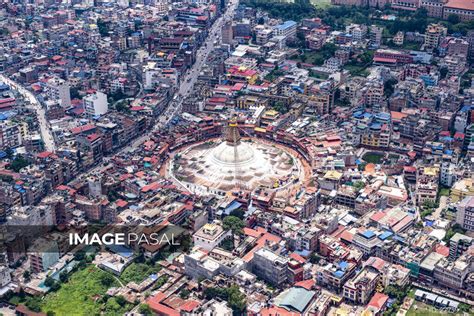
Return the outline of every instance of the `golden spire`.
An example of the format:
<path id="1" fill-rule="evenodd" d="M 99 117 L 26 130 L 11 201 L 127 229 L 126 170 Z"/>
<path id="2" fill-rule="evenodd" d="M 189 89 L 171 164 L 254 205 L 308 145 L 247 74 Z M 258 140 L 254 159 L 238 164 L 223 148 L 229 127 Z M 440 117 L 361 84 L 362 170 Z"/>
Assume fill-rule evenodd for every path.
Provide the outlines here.
<path id="1" fill-rule="evenodd" d="M 240 141 L 241 137 L 239 132 L 238 129 L 237 119 L 234 117 L 229 121 L 229 125 L 226 129 L 225 139 L 228 145 L 237 145 Z"/>

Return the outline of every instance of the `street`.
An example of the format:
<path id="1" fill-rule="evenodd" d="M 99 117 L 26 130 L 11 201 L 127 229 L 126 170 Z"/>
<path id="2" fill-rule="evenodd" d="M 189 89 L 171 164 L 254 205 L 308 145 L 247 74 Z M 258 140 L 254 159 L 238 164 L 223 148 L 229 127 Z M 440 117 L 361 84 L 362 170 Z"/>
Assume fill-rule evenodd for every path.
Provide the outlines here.
<path id="1" fill-rule="evenodd" d="M 30 102 L 30 106 L 27 108 L 31 108 L 36 111 L 38 120 L 40 127 L 41 136 L 44 143 L 45 149 L 46 151 L 55 152 L 57 148 L 55 143 L 54 138 L 48 123 L 46 117 L 45 111 L 41 104 L 32 93 L 19 84 L 13 81 L 2 74 L 0 74 L 0 79 L 17 91 L 27 100 Z"/>
<path id="2" fill-rule="evenodd" d="M 209 31 L 208 37 L 199 50 L 197 56 L 196 61 L 183 78 L 177 93 L 177 100 L 173 99 L 163 113 L 155 126 L 154 130 L 157 130 L 167 125 L 179 111 L 181 108 L 182 103 L 184 99 L 189 96 L 202 68 L 206 61 L 210 53 L 214 48 L 214 42 L 220 43 L 220 33 L 225 21 L 232 19 L 239 2 L 238 0 L 231 0 L 228 8 L 225 12 L 213 25 Z"/>

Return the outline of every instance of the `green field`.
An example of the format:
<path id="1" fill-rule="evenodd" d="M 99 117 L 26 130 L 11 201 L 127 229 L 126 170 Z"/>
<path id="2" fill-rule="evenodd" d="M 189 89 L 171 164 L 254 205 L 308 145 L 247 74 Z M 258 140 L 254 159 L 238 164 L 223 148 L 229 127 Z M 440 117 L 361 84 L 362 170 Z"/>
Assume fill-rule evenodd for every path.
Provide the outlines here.
<path id="1" fill-rule="evenodd" d="M 384 156 L 381 154 L 380 154 L 373 152 L 369 152 L 365 154 L 363 154 L 365 155 L 361 158 L 368 163 L 370 163 L 379 164 L 382 160 Z"/>
<path id="2" fill-rule="evenodd" d="M 131 263 L 122 273 L 120 278 L 124 284 L 131 282 L 139 283 L 152 274 L 156 273 L 162 268 L 158 265 L 152 266 L 142 263 Z"/>
<path id="3" fill-rule="evenodd" d="M 450 316 L 458 315 L 462 315 L 462 313 L 450 313 L 434 308 L 434 307 L 421 302 L 415 301 L 410 308 L 407 313 L 406 316 L 441 316 L 452 315 Z"/>
<path id="4" fill-rule="evenodd" d="M 331 4 L 331 0 L 312 0 L 310 1 L 315 7 L 323 9 L 329 7 Z"/>
<path id="5" fill-rule="evenodd" d="M 101 270 L 94 266 L 89 266 L 72 274 L 68 282 L 61 285 L 61 287 L 57 292 L 53 292 L 45 296 L 41 304 L 41 310 L 44 312 L 53 312 L 56 316 L 69 315 L 98 315 L 102 310 L 105 314 L 112 315 L 117 315 L 122 314 L 132 307 L 127 304 L 120 306 L 115 298 L 109 298 L 105 303 L 103 297 L 109 287 L 119 286 L 118 282 L 113 278 L 110 286 L 106 286 L 100 281 L 107 277 L 111 277 L 110 273 Z"/>

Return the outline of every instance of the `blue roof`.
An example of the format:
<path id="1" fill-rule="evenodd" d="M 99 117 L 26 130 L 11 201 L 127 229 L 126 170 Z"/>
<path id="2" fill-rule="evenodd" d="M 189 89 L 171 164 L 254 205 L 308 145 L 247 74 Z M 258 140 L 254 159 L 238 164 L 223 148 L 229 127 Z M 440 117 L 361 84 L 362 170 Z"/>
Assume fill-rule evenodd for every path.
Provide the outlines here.
<path id="1" fill-rule="evenodd" d="M 338 264 L 340 269 L 343 270 L 347 269 L 348 265 L 348 263 L 344 261 L 340 261 L 342 262 L 338 262 L 340 263 Z"/>
<path id="2" fill-rule="evenodd" d="M 379 119 L 387 121 L 391 120 L 390 119 L 390 115 L 389 113 L 381 112 L 376 114 L 376 118 Z"/>
<path id="3" fill-rule="evenodd" d="M 225 208 L 225 212 L 227 215 L 240 208 L 243 205 L 239 202 L 234 200 L 234 201 L 229 204 L 231 205 L 229 205 Z"/>
<path id="4" fill-rule="evenodd" d="M 467 112 L 471 110 L 471 106 L 470 105 L 466 105 L 462 107 L 460 111 L 461 112 Z"/>
<path id="5" fill-rule="evenodd" d="M 368 239 L 373 237 L 376 234 L 373 231 L 369 230 L 368 230 L 363 233 L 362 234 L 364 237 Z"/>
<path id="6" fill-rule="evenodd" d="M 340 270 L 338 270 L 334 272 L 333 275 L 338 278 L 342 278 L 342 277 L 344 274 L 344 272 Z"/>
<path id="7" fill-rule="evenodd" d="M 287 293 L 283 294 L 284 295 L 279 303 L 277 303 L 278 306 L 283 307 L 290 310 L 295 310 L 301 313 L 303 313 L 306 308 L 311 301 L 315 294 L 315 292 L 307 290 L 301 287 L 294 287 L 289 289 Z"/>
<path id="8" fill-rule="evenodd" d="M 378 236 L 379 239 L 384 240 L 392 236 L 394 234 L 388 231 L 387 231 L 383 233 Z"/>
<path id="9" fill-rule="evenodd" d="M 296 251 L 294 252 L 303 257 L 307 257 L 312 253 L 308 250 L 298 250 L 300 251 Z"/>
<path id="10" fill-rule="evenodd" d="M 130 249 L 124 246 L 120 245 L 109 245 L 108 248 L 113 252 L 118 254 L 123 257 L 128 258 L 132 257 L 133 255 L 133 251 Z"/>
<path id="11" fill-rule="evenodd" d="M 382 125 L 379 123 L 372 123 L 370 126 L 371 129 L 381 129 Z"/>
<path id="12" fill-rule="evenodd" d="M 286 21 L 281 24 L 276 26 L 276 28 L 280 30 L 284 30 L 294 26 L 296 26 L 297 23 L 295 21 L 289 20 L 287 21 Z"/>

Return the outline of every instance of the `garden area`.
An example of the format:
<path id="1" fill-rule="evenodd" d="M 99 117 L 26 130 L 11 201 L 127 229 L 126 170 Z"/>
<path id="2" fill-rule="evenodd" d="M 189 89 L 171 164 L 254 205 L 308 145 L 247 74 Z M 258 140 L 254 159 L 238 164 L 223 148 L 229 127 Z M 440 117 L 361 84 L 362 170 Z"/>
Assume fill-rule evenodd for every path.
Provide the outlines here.
<path id="1" fill-rule="evenodd" d="M 68 280 L 60 284 L 59 290 L 48 293 L 44 298 L 28 296 L 23 292 L 10 298 L 9 302 L 16 305 L 23 304 L 32 311 L 37 312 L 43 312 L 49 315 L 96 315 L 100 314 L 109 315 L 121 315 L 130 310 L 134 305 L 127 303 L 123 297 L 110 297 L 106 295 L 107 289 L 120 285 L 113 275 L 100 269 L 95 266 L 90 265 L 73 273 L 69 276 Z"/>
<path id="2" fill-rule="evenodd" d="M 406 316 L 439 316 L 443 315 L 444 316 L 449 315 L 453 316 L 462 315 L 464 314 L 461 312 L 456 313 L 452 313 L 445 311 L 443 311 L 430 305 L 417 301 L 415 301 L 412 305 L 411 307 L 406 314 Z"/>
<path id="3" fill-rule="evenodd" d="M 138 263 L 134 262 L 127 267 L 125 269 L 122 273 L 120 277 L 121 281 L 125 284 L 131 282 L 140 283 L 145 279 L 152 274 L 158 273 L 162 268 L 156 263 L 152 265 L 147 264 L 143 263 Z"/>
<path id="4" fill-rule="evenodd" d="M 362 160 L 363 160 L 368 163 L 380 164 L 382 161 L 384 157 L 384 155 L 380 153 L 374 152 L 366 152 L 362 158 Z"/>

